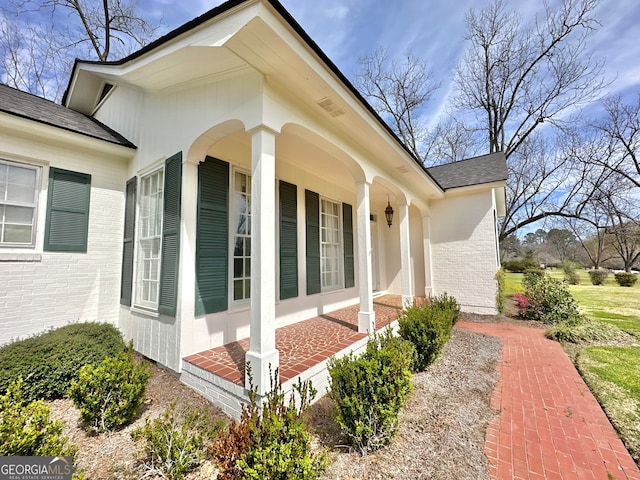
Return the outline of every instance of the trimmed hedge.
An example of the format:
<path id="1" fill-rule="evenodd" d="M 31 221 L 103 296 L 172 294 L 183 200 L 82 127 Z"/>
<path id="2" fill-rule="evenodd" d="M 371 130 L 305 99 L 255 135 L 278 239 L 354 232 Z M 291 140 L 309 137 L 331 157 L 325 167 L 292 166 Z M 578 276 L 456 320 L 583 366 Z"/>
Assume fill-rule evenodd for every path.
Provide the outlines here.
<path id="1" fill-rule="evenodd" d="M 121 334 L 113 325 L 94 323 L 79 323 L 66 326 L 7 345 L 0 349 L 0 391 L 6 391 L 10 383 L 19 378 L 23 379 L 23 398 L 27 401 L 41 399 L 54 399 L 64 397 L 72 381 L 77 375 L 81 367 L 86 364 L 97 365 L 107 357 L 116 355 L 125 348 Z"/>
<path id="2" fill-rule="evenodd" d="M 638 275 L 633 273 L 625 272 L 621 272 L 619 273 L 615 273 L 614 277 L 618 285 L 625 287 L 632 287 L 637 281 Z"/>
<path id="3" fill-rule="evenodd" d="M 396 431 L 399 412 L 411 388 L 411 360 L 415 354 L 415 349 L 411 343 L 394 336 L 389 329 L 381 336 L 376 336 L 368 342 L 366 352 L 357 358 L 351 354 L 338 359 L 332 357 L 329 361 L 330 387 L 330 395 L 336 406 L 336 421 L 351 444 L 363 454 L 380 448 L 389 443 Z"/>
<path id="4" fill-rule="evenodd" d="M 502 262 L 502 268 L 508 272 L 515 273 L 523 273 L 527 270 L 534 269 L 539 269 L 539 263 L 532 259 L 524 259 L 522 260 L 514 260 Z"/>
<path id="5" fill-rule="evenodd" d="M 453 297 L 446 297 L 446 301 L 440 301 L 436 298 L 422 305 L 414 305 L 406 308 L 398 319 L 400 336 L 414 345 L 417 353 L 417 360 L 414 366 L 414 371 L 424 371 L 438 356 L 444 346 L 451 337 L 453 325 L 460 315 L 459 306 Z"/>
<path id="6" fill-rule="evenodd" d="M 609 274 L 609 270 L 600 269 L 595 270 L 591 270 L 588 272 L 592 285 L 603 285 L 605 282 Z"/>

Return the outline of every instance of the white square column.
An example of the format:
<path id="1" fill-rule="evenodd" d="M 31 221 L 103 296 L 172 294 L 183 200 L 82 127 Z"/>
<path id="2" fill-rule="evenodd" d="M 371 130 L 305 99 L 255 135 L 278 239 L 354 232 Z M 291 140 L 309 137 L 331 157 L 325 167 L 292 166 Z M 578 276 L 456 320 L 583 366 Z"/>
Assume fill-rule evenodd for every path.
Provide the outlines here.
<path id="1" fill-rule="evenodd" d="M 251 131 L 252 135 L 252 190 L 251 221 L 251 288 L 250 347 L 245 360 L 250 363 L 254 382 L 259 395 L 265 395 L 270 389 L 269 368 L 273 371 L 279 366 L 279 353 L 276 348 L 275 339 L 276 324 L 275 311 L 275 298 L 276 268 L 274 251 L 276 239 L 275 188 L 275 132 L 263 126 Z M 244 384 L 249 387 L 247 376 Z"/>
<path id="2" fill-rule="evenodd" d="M 431 269 L 432 261 L 431 257 L 430 222 L 430 216 L 426 215 L 422 217 L 423 225 L 423 240 L 424 258 L 425 280 L 425 295 L 428 297 L 432 296 L 433 292 L 432 278 L 432 267 Z"/>
<path id="3" fill-rule="evenodd" d="M 400 241 L 401 269 L 402 304 L 404 308 L 414 303 L 414 296 L 412 280 L 412 273 L 410 239 L 409 206 L 405 203 L 399 204 L 399 219 Z"/>
<path id="4" fill-rule="evenodd" d="M 373 307 L 372 260 L 372 251 L 370 229 L 370 199 L 369 195 L 370 183 L 363 181 L 356 183 L 357 203 L 357 239 L 358 261 L 358 280 L 360 303 L 360 309 L 358 313 L 358 332 L 362 333 L 366 333 L 372 337 L 375 333 L 375 313 Z"/>

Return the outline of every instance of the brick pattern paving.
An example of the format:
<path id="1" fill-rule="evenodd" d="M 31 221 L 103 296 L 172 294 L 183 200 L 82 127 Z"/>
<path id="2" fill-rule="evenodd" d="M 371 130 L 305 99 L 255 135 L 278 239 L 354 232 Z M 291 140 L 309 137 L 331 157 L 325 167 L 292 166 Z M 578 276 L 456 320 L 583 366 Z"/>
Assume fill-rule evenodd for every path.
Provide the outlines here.
<path id="1" fill-rule="evenodd" d="M 357 332 L 359 305 L 354 305 L 317 317 L 276 329 L 276 347 L 279 351 L 280 359 L 280 381 L 285 382 L 321 362 L 366 336 Z M 188 356 L 184 360 L 239 385 L 244 385 L 244 373 L 245 355 L 249 348 L 249 338 Z M 386 295 L 374 299 L 374 310 L 376 314 L 376 329 L 381 330 L 397 318 L 401 309 L 401 296 Z"/>
<path id="2" fill-rule="evenodd" d="M 488 459 L 491 479 L 575 480 L 640 480 L 640 472 L 602 410 L 559 343 L 544 338 L 542 330 L 505 323 L 478 323 L 458 322 L 457 327 L 500 338 L 504 344 L 498 368 L 499 379 L 490 404 L 499 414 L 490 424 L 486 434 L 485 453 Z"/>

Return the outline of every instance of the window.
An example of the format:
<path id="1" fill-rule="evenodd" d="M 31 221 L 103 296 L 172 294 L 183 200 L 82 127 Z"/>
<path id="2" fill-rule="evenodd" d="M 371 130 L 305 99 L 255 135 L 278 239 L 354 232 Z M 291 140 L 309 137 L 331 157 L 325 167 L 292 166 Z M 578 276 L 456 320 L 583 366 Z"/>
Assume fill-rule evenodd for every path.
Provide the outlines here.
<path id="1" fill-rule="evenodd" d="M 7 246 L 33 246 L 35 237 L 36 207 L 39 190 L 38 188 L 39 168 L 0 160 L 0 245 Z"/>
<path id="2" fill-rule="evenodd" d="M 322 290 L 329 290 L 341 287 L 340 262 L 341 257 L 340 246 L 340 204 L 325 199 L 321 199 L 321 223 L 320 227 L 321 245 L 321 284 Z"/>
<path id="3" fill-rule="evenodd" d="M 136 286 L 136 304 L 143 306 L 157 309 L 159 296 L 161 251 L 162 237 L 163 201 L 164 170 L 159 170 L 151 174 L 141 178 L 140 187 L 139 224 L 138 222 L 139 236 L 137 257 Z"/>
<path id="4" fill-rule="evenodd" d="M 233 212 L 231 230 L 233 237 L 232 241 L 233 249 L 233 301 L 240 301 L 250 299 L 251 283 L 251 176 L 241 172 L 234 172 L 232 189 L 233 195 Z"/>

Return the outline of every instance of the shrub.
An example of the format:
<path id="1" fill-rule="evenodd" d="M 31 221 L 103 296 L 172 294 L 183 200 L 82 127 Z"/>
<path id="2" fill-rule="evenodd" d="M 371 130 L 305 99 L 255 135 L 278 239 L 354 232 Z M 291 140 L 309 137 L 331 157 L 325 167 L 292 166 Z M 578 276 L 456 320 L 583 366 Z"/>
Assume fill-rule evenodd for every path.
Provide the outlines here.
<path id="1" fill-rule="evenodd" d="M 576 270 L 582 269 L 580 265 L 574 262 L 564 261 L 560 265 L 564 273 L 564 280 L 568 283 L 572 285 L 580 285 L 580 277 Z"/>
<path id="2" fill-rule="evenodd" d="M 394 435 L 397 425 L 399 412 L 411 388 L 411 363 L 409 359 L 414 348 L 411 343 L 401 339 L 392 339 L 392 332 L 388 330 L 381 336 L 376 336 L 368 342 L 366 350 L 361 356 L 355 357 L 351 354 L 339 359 L 332 357 L 329 362 L 330 386 L 330 395 L 336 406 L 336 421 L 351 444 L 363 454 L 377 449 L 387 444 Z"/>
<path id="3" fill-rule="evenodd" d="M 609 271 L 604 269 L 598 269 L 596 270 L 591 270 L 588 272 L 592 285 L 603 285 L 605 282 L 609 274 Z"/>
<path id="4" fill-rule="evenodd" d="M 217 477 L 222 480 L 245 479 L 262 479 L 309 480 L 317 478 L 326 465 L 325 455 L 311 453 L 311 437 L 308 432 L 303 413 L 317 393 L 310 382 L 299 382 L 293 387 L 299 398 L 297 407 L 293 392 L 287 403 L 278 378 L 278 369 L 271 378 L 271 391 L 264 397 L 261 408 L 258 402 L 257 391 L 254 387 L 249 364 L 247 370 L 250 382 L 249 405 L 243 405 L 240 422 L 232 422 L 227 430 L 212 444 L 211 453 L 221 469 Z"/>
<path id="5" fill-rule="evenodd" d="M 143 400 L 147 382 L 151 375 L 145 362 L 136 363 L 131 347 L 115 356 L 106 358 L 99 366 L 86 365 L 81 368 L 78 374 L 78 378 L 73 380 L 69 392 L 69 396 L 80 411 L 81 418 L 88 431 L 101 432 L 115 429 L 130 423 L 134 418 Z"/>
<path id="6" fill-rule="evenodd" d="M 429 298 L 432 307 L 443 311 L 447 312 L 451 319 L 452 325 L 455 325 L 460 318 L 461 314 L 460 310 L 460 306 L 457 301 L 453 296 L 449 296 L 446 292 L 441 295 Z"/>
<path id="7" fill-rule="evenodd" d="M 400 336 L 414 345 L 417 352 L 417 361 L 415 365 L 415 371 L 423 371 L 437 358 L 441 350 L 451 336 L 453 321 L 451 311 L 440 308 L 436 305 L 428 303 L 422 306 L 414 305 L 406 308 L 398 319 Z"/>
<path id="8" fill-rule="evenodd" d="M 0 349 L 0 391 L 6 391 L 9 384 L 20 377 L 24 378 L 23 389 L 23 399 L 28 400 L 61 398 L 65 395 L 72 381 L 77 375 L 81 367 L 86 364 L 98 365 L 106 357 L 115 355 L 125 347 L 121 334 L 113 325 L 93 323 L 80 323 L 66 326 L 7 345 Z"/>
<path id="9" fill-rule="evenodd" d="M 601 342 L 625 340 L 630 336 L 616 326 L 603 322 L 591 320 L 586 321 L 575 325 L 557 324 L 544 333 L 547 338 L 561 342 L 578 344 L 585 343 Z"/>
<path id="10" fill-rule="evenodd" d="M 539 264 L 535 260 L 531 259 L 524 259 L 520 260 L 514 260 L 502 262 L 502 268 L 508 272 L 515 273 L 524 273 L 526 269 L 539 268 Z"/>
<path id="11" fill-rule="evenodd" d="M 519 308 L 520 316 L 527 319 L 540 321 L 549 324 L 565 323 L 569 325 L 573 325 L 581 322 L 583 318 L 578 309 L 577 304 L 565 284 L 546 275 L 541 276 L 533 275 L 525 275 L 523 281 L 523 285 L 525 289 L 524 296 L 527 302 L 519 302 Z"/>
<path id="12" fill-rule="evenodd" d="M 505 290 L 506 275 L 503 268 L 499 268 L 494 277 L 497 283 L 496 306 L 499 313 L 503 313 L 504 311 L 506 295 Z"/>
<path id="13" fill-rule="evenodd" d="M 213 422 L 210 411 L 201 412 L 192 407 L 176 412 L 175 401 L 164 411 L 160 417 L 153 420 L 146 419 L 145 425 L 134 430 L 131 434 L 132 439 L 137 442 L 144 439 L 142 459 L 149 474 L 157 475 L 170 480 L 179 480 L 185 478 L 185 475 L 199 466 L 204 458 L 205 450 L 202 444 L 212 441 L 222 429 L 225 423 L 220 420 Z"/>
<path id="14" fill-rule="evenodd" d="M 621 272 L 619 273 L 615 273 L 614 277 L 616 281 L 620 286 L 627 287 L 631 287 L 636 284 L 637 279 L 637 275 L 633 273 L 625 272 Z"/>
<path id="15" fill-rule="evenodd" d="M 50 416 L 50 408 L 41 401 L 27 401 L 23 395 L 23 382 L 21 378 L 10 384 L 4 395 L 0 395 L 0 456 L 68 456 L 75 457 L 78 448 L 67 444 L 68 439 L 62 436 L 63 424 L 59 421 L 51 421 Z"/>

